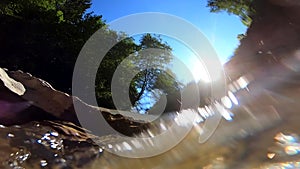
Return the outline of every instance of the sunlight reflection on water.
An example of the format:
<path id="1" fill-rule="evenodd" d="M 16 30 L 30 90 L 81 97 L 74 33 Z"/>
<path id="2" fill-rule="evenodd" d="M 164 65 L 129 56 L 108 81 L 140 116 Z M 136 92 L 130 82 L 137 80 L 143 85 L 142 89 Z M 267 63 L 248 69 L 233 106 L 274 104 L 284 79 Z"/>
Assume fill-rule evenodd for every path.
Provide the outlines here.
<path id="1" fill-rule="evenodd" d="M 271 168 L 299 168 L 299 155 L 300 149 L 299 134 L 295 131 L 292 132 L 288 129 L 284 130 L 280 124 L 283 118 L 293 117 L 292 114 L 282 114 L 282 110 L 288 110 L 288 108 L 280 109 L 275 105 L 273 101 L 268 104 L 269 94 L 261 92 L 258 98 L 256 97 L 249 75 L 231 83 L 227 95 L 219 99 L 213 100 L 208 105 L 194 109 L 188 109 L 168 118 L 175 119 L 176 124 L 184 128 L 193 120 L 193 129 L 185 139 L 177 146 L 171 150 L 161 155 L 149 158 L 141 159 L 130 159 L 116 156 L 104 151 L 101 146 L 95 154 L 103 154 L 97 158 L 93 159 L 89 168 L 112 168 L 116 169 L 137 168 L 172 168 L 176 169 L 187 168 L 222 169 L 221 168 L 237 169 L 258 168 L 266 169 Z M 0 126 L 0 134 L 5 131 L 4 135 L 0 137 L 1 140 L 10 140 L 19 139 L 24 136 L 24 132 L 28 134 L 27 139 L 22 138 L 23 144 L 30 146 L 37 147 L 38 150 L 33 150 L 29 148 L 21 148 L 13 151 L 9 151 L 10 156 L 7 165 L 11 167 L 23 166 L 28 163 L 28 159 L 35 159 L 34 157 L 40 149 L 45 149 L 51 157 L 40 158 L 35 160 L 39 167 L 50 167 L 54 164 L 59 164 L 59 166 L 67 166 L 78 158 L 87 156 L 80 154 L 76 157 L 71 154 L 66 155 L 66 144 L 68 144 L 59 132 L 48 127 L 38 124 L 32 124 L 32 126 L 18 126 L 10 127 Z M 125 153 L 131 153 L 137 149 L 140 150 L 149 151 L 156 147 L 156 143 L 150 140 L 146 142 L 141 142 L 133 139 L 127 140 L 119 140 L 114 135 L 98 138 L 100 144 L 107 149 L 114 151 L 121 151 Z M 210 139 L 206 142 L 201 142 L 201 139 L 207 131 L 204 126 L 208 119 L 212 119 L 217 115 L 221 115 L 223 118 Z M 146 131 L 140 135 L 143 137 L 155 137 L 157 134 L 156 129 L 163 132 L 169 129 L 169 122 L 173 120 L 166 118 L 161 118 L 153 129 L 144 130 Z M 177 134 L 175 132 L 166 139 L 160 141 L 166 144 Z M 192 113 L 196 115 L 194 119 L 190 119 L 188 115 Z M 85 152 L 87 148 L 83 148 L 81 151 Z M 292 124 L 297 126 L 298 122 L 296 118 L 297 123 Z M 243 165 L 241 161 L 247 161 Z M 295 128 L 294 125 L 289 129 Z M 277 130 L 272 131 L 273 127 Z"/>

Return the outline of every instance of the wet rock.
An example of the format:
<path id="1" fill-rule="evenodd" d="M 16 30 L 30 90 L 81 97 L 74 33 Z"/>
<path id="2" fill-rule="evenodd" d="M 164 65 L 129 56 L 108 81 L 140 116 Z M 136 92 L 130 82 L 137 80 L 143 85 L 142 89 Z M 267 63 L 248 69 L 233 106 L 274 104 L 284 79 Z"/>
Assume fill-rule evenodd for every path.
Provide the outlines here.
<path id="1" fill-rule="evenodd" d="M 16 94 L 21 96 L 22 95 L 25 93 L 25 88 L 22 83 L 18 82 L 17 81 L 13 79 L 8 76 L 4 69 L 0 69 L 0 78 L 3 83 L 3 85 L 9 89 L 11 91 Z"/>
<path id="2" fill-rule="evenodd" d="M 0 124 L 6 125 L 23 124 L 27 123 L 31 121 L 53 120 L 68 121 L 80 126 L 80 124 L 76 113 L 84 114 L 91 119 L 91 123 L 92 125 L 93 118 L 102 113 L 103 116 L 112 127 L 118 131 L 126 135 L 131 135 L 139 133 L 147 128 L 148 124 L 143 121 L 121 115 L 118 111 L 103 108 L 89 105 L 78 98 L 56 90 L 47 82 L 31 75 L 31 74 L 20 71 L 10 71 L 0 68 L 0 105 L 2 109 L 0 111 Z M 74 103 L 78 106 L 75 112 Z"/>
<path id="3" fill-rule="evenodd" d="M 48 168 L 79 168 L 88 165 L 88 163 L 102 155 L 103 149 L 91 141 L 92 135 L 88 134 L 85 130 L 70 123 L 45 121 L 43 122 L 31 122 L 25 125 L 18 126 L 4 127 L 0 128 L 0 138 L 1 142 L 0 147 L 1 147 L 0 168 L 41 168 L 45 167 Z"/>
<path id="4" fill-rule="evenodd" d="M 75 112 L 68 111 L 72 106 L 73 102 L 72 97 L 65 93 L 55 90 L 50 84 L 43 80 L 35 77 L 28 73 L 25 73 L 21 71 L 10 71 L 12 72 L 8 72 L 8 75 L 19 82 L 25 86 L 26 90 L 22 96 L 21 96 L 23 99 L 31 102 L 33 106 L 37 107 L 50 114 L 58 118 L 62 118 L 62 120 L 71 121 L 76 123 L 76 117 L 74 113 Z M 66 116 L 65 114 L 70 114 Z"/>
<path id="5" fill-rule="evenodd" d="M 9 77 L 4 69 L 0 68 L 1 76 L 2 77 L 0 81 L 0 108 L 1 106 L 0 115 L 0 124 L 5 125 L 23 124 L 29 122 L 33 120 L 35 120 L 50 119 L 48 120 L 56 119 L 54 116 L 49 113 L 44 111 L 40 108 L 32 105 L 33 102 L 29 100 L 22 98 L 26 91 L 25 86 L 21 83 Z"/>

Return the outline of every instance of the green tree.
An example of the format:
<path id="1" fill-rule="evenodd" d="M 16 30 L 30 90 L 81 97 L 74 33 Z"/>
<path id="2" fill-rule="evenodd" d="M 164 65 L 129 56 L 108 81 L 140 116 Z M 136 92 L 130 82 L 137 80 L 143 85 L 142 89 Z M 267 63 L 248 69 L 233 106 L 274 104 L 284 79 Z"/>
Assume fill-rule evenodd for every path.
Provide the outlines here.
<path id="1" fill-rule="evenodd" d="M 150 34 L 147 34 L 142 37 L 140 41 L 139 50 L 136 57 L 136 60 L 132 60 L 133 64 L 138 65 L 139 68 L 141 73 L 136 79 L 136 85 L 141 89 L 140 96 L 147 87 L 152 87 L 154 84 L 154 82 L 157 77 L 160 73 L 161 70 L 165 70 L 166 69 L 166 65 L 172 60 L 171 51 L 172 50 L 169 46 L 162 42 L 162 40 L 159 36 L 155 37 Z M 139 97 L 137 97 L 137 100 L 139 100 Z M 158 49 L 160 50 L 155 50 Z"/>
<path id="2" fill-rule="evenodd" d="M 117 68 L 125 58 L 134 53 L 138 50 L 138 45 L 136 45 L 133 38 L 126 37 L 126 35 L 117 33 L 112 31 L 108 31 L 110 32 L 110 37 L 116 37 L 111 39 L 118 43 L 109 51 L 100 63 L 96 77 L 95 85 L 96 97 L 99 106 L 110 108 L 115 108 L 112 98 L 111 87 L 112 78 Z M 134 87 L 132 83 L 131 86 L 130 93 L 134 93 L 136 92 Z M 131 68 L 133 68 L 133 65 L 128 64 L 127 70 L 130 71 Z M 118 41 L 118 39 L 124 39 L 119 42 Z M 124 73 L 124 77 L 126 76 L 126 72 L 122 72 Z M 120 83 L 122 83 L 122 79 L 119 79 Z"/>
<path id="3" fill-rule="evenodd" d="M 66 92 L 70 92 L 73 68 L 77 57 L 82 47 L 88 38 L 97 30 L 105 25 L 100 16 L 92 15 L 94 14 L 85 12 L 91 5 L 90 0 L 11 0 L 4 0 L 0 2 L 0 47 L 1 51 L 0 56 L 0 66 L 13 70 L 20 69 L 24 71 L 29 72 L 39 77 L 48 81 L 57 88 Z"/>
<path id="4" fill-rule="evenodd" d="M 91 0 L 50 0 L 46 1 L 42 0 L 4 0 L 0 2 L 0 47 L 1 51 L 0 56 L 0 66 L 13 70 L 19 69 L 33 74 L 49 82 L 56 88 L 66 92 L 70 92 L 72 79 L 73 68 L 78 55 L 81 49 L 90 36 L 102 27 L 107 31 L 107 35 L 115 42 L 119 42 L 110 50 L 101 63 L 96 79 L 96 95 L 99 105 L 110 108 L 114 108 L 111 96 L 111 82 L 114 72 L 117 67 L 128 55 L 132 54 L 137 57 L 128 64 L 128 72 L 132 68 L 137 66 L 141 71 L 132 81 L 130 85 L 130 98 L 133 105 L 141 105 L 140 102 L 156 87 L 165 92 L 171 92 L 172 86 L 175 90 L 173 80 L 163 72 L 167 70 L 166 65 L 171 61 L 171 49 L 160 37 L 147 34 L 142 37 L 139 44 L 135 43 L 134 39 L 126 37 L 126 35 L 109 30 L 105 27 L 105 23 L 101 20 L 101 16 L 93 15 L 93 13 L 85 13 L 91 4 Z M 161 49 L 161 52 L 142 52 L 150 48 Z M 119 40 L 125 38 L 123 41 Z"/>
<path id="5" fill-rule="evenodd" d="M 184 87 L 186 85 L 184 85 L 176 79 L 176 75 L 169 69 L 168 69 L 164 71 L 158 76 L 157 80 L 154 85 L 154 88 L 159 89 L 160 92 L 166 95 L 167 102 L 165 107 L 164 112 L 172 112 L 177 111 L 180 109 L 181 105 L 181 91 Z M 157 100 L 156 104 L 159 103 L 161 98 L 159 97 L 154 99 L 156 102 Z M 155 107 L 155 106 L 156 105 L 152 106 Z"/>
<path id="6" fill-rule="evenodd" d="M 151 102 L 155 102 L 159 99 L 159 95 L 158 90 L 153 90 L 159 88 L 158 83 L 165 85 L 165 91 L 169 87 L 173 87 L 166 83 L 171 83 L 175 80 L 171 78 L 165 78 L 169 76 L 164 72 L 168 69 L 167 67 L 172 59 L 172 48 L 168 44 L 164 42 L 160 36 L 148 34 L 145 34 L 140 40 L 139 50 L 136 56 L 137 59 L 132 61 L 132 64 L 138 66 L 140 72 L 135 78 L 132 83 L 134 84 L 136 92 L 132 97 L 132 102 L 135 106 L 136 110 L 144 112 L 148 109 L 146 105 L 151 105 Z"/>
<path id="7" fill-rule="evenodd" d="M 110 108 L 115 108 L 112 99 L 111 86 L 112 78 L 116 69 L 121 63 L 126 58 L 130 55 L 132 55 L 131 59 L 127 60 L 126 65 L 121 77 L 118 80 L 118 84 L 124 84 L 124 80 L 122 77 L 126 78 L 130 71 L 135 70 L 139 72 L 132 80 L 130 84 L 129 95 L 131 103 L 135 109 L 141 112 L 144 112 L 152 106 L 159 98 L 161 93 L 171 93 L 179 90 L 179 86 L 176 82 L 175 76 L 170 76 L 170 71 L 167 66 L 172 59 L 171 51 L 172 51 L 171 47 L 164 42 L 162 40 L 159 36 L 149 34 L 145 34 L 140 39 L 139 44 L 136 44 L 133 38 L 126 38 L 115 45 L 107 54 L 102 61 L 99 67 L 96 80 L 96 96 L 99 105 Z M 128 110 L 128 105 L 125 105 L 123 109 Z M 120 91 L 129 89 L 120 89 Z M 160 90 L 160 94 L 156 92 Z M 121 39 L 120 37 L 115 39 Z"/>
<path id="8" fill-rule="evenodd" d="M 252 21 L 251 15 L 252 15 L 254 11 L 252 7 L 251 6 L 251 2 L 252 4 L 253 0 L 208 0 L 207 6 L 210 7 L 211 12 L 216 12 L 225 11 L 229 13 L 230 14 L 234 14 L 240 17 L 241 20 L 244 25 L 249 26 L 251 26 L 250 25 Z"/>

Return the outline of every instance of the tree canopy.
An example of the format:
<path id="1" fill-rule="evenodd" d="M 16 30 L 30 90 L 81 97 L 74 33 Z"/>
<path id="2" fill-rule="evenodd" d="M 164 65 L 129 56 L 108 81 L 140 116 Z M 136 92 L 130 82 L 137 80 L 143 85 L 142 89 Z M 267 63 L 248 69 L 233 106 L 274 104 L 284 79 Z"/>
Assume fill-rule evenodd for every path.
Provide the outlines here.
<path id="1" fill-rule="evenodd" d="M 251 25 L 252 20 L 251 16 L 254 11 L 252 7 L 251 6 L 251 2 L 252 4 L 253 0 L 208 0 L 207 6 L 210 7 L 211 12 L 216 12 L 225 11 L 229 13 L 230 14 L 234 14 L 240 17 L 241 20 L 244 25 L 249 26 Z"/>
<path id="2" fill-rule="evenodd" d="M 1 53 L 0 66 L 13 70 L 19 69 L 33 74 L 48 81 L 59 89 L 66 92 L 70 92 L 73 68 L 77 57 L 82 47 L 89 37 L 98 29 L 105 25 L 100 16 L 95 15 L 85 12 L 91 5 L 90 0 L 52 0 L 48 1 L 40 0 L 5 0 L 0 2 L 0 45 Z"/>
<path id="3" fill-rule="evenodd" d="M 113 47 L 104 58 L 101 63 L 98 70 L 96 82 L 96 94 L 99 105 L 111 108 L 115 108 L 113 103 L 111 89 L 111 83 L 114 72 L 123 60 L 130 55 L 134 56 L 127 61 L 122 73 L 122 77 L 117 80 L 121 87 L 124 82 L 123 78 L 126 78 L 128 73 L 133 70 L 139 71 L 130 82 L 129 96 L 133 109 L 141 113 L 144 113 L 154 105 L 160 98 L 160 94 L 171 94 L 179 91 L 179 83 L 177 83 L 175 77 L 168 68 L 168 65 L 172 59 L 171 47 L 168 45 L 157 35 L 145 34 L 139 39 L 139 43 L 137 45 L 133 38 L 126 38 Z M 129 89 L 120 88 L 120 91 Z M 128 109 L 125 104 L 124 109 Z"/>
<path id="4" fill-rule="evenodd" d="M 115 32 L 107 28 L 101 16 L 86 12 L 91 5 L 91 0 L 2 0 L 0 3 L 0 48 L 1 52 L 0 57 L 0 67 L 4 67 L 12 70 L 21 70 L 28 72 L 49 82 L 56 88 L 65 92 L 70 93 L 72 84 L 72 74 L 76 60 L 83 46 L 90 37 L 94 33 L 101 28 L 105 29 L 114 42 L 118 42 L 107 54 L 100 64 L 95 83 L 96 98 L 100 106 L 111 108 L 115 108 L 112 98 L 111 89 L 111 83 L 113 75 L 116 69 L 123 60 L 130 55 L 135 56 L 127 64 L 127 72 L 136 67 L 140 72 L 131 80 L 129 91 L 131 103 L 136 110 L 145 112 L 159 100 L 162 93 L 173 99 L 168 106 L 171 111 L 173 105 L 179 105 L 177 99 L 180 98 L 180 91 L 183 87 L 183 84 L 177 82 L 175 76 L 167 65 L 172 61 L 172 48 L 157 35 L 149 34 L 142 35 L 138 42 L 134 39 L 119 32 Z M 122 83 L 122 77 L 118 80 Z M 159 51 L 155 50 L 150 49 L 159 49 Z M 126 75 L 126 71 L 122 73 Z"/>

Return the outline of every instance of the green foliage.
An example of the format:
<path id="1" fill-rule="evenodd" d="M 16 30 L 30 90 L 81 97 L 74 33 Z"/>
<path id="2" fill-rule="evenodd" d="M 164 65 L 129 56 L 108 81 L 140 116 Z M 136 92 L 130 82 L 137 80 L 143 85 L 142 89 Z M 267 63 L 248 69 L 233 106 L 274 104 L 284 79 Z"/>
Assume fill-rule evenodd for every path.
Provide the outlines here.
<path id="1" fill-rule="evenodd" d="M 0 33 L 0 45 L 1 53 L 0 66 L 13 70 L 20 69 L 33 74 L 48 81 L 57 88 L 66 92 L 70 92 L 73 68 L 77 57 L 82 47 L 88 38 L 98 29 L 105 25 L 100 16 L 96 16 L 91 13 L 85 14 L 86 10 L 90 7 L 90 0 L 5 0 L 0 1 L 0 18 L 1 22 Z"/>
<path id="2" fill-rule="evenodd" d="M 251 8 L 251 3 L 254 1 L 252 0 L 208 0 L 208 2 L 207 6 L 210 7 L 211 12 L 216 12 L 225 11 L 229 13 L 230 14 L 234 14 L 240 17 L 243 24 L 249 27 L 252 21 L 251 16 L 254 12 L 253 8 Z"/>
<path id="3" fill-rule="evenodd" d="M 61 22 L 65 22 L 63 13 L 60 9 L 58 12 L 57 10 L 57 16 L 59 20 L 58 22 L 60 23 Z"/>
<path id="4" fill-rule="evenodd" d="M 96 78 L 95 85 L 96 96 L 99 106 L 110 108 L 115 108 L 113 103 L 111 89 L 111 84 L 113 75 L 116 69 L 120 64 L 123 60 L 131 54 L 138 50 L 138 46 L 135 44 L 133 39 L 131 38 L 125 38 L 125 39 L 121 41 L 110 50 L 103 59 L 100 64 L 98 70 Z M 111 31 L 110 32 L 110 37 L 114 37 L 115 36 L 116 37 L 112 39 L 116 41 L 116 42 L 124 36 Z M 128 70 L 129 72 L 132 67 L 133 69 L 133 65 L 128 65 Z M 131 93 L 134 88 L 132 85 L 131 88 Z M 123 72 L 125 77 L 127 72 Z M 123 79 L 119 79 L 120 82 Z"/>
<path id="5" fill-rule="evenodd" d="M 171 61 L 171 49 L 160 37 L 147 34 L 140 39 L 140 44 L 136 44 L 134 39 L 126 37 L 126 35 L 109 30 L 101 19 L 101 16 L 93 15 L 93 13 L 85 13 L 91 4 L 90 0 L 2 0 L 0 3 L 0 18 L 1 22 L 0 31 L 0 66 L 13 70 L 19 69 L 33 74 L 49 82 L 56 88 L 65 92 L 70 92 L 71 90 L 73 68 L 79 53 L 85 42 L 89 39 L 91 35 L 101 28 L 105 29 L 108 37 L 115 42 L 119 42 L 107 54 L 101 63 L 96 78 L 96 96 L 100 106 L 114 108 L 111 95 L 111 81 L 115 70 L 122 61 L 132 53 L 136 58 L 127 63 L 128 71 L 137 68 L 141 71 L 132 81 L 130 85 L 130 98 L 133 104 L 142 109 L 145 107 L 140 103 L 156 88 L 165 93 L 174 93 L 178 92 L 179 86 L 173 77 L 168 72 L 166 65 Z M 162 50 L 159 52 L 142 52 L 144 50 L 153 48 Z M 87 61 L 87 65 L 94 60 L 92 59 Z M 120 78 L 120 83 L 123 83 L 124 79 Z M 125 76 L 129 72 L 123 72 Z M 125 37 L 122 41 L 119 40 Z"/>
<path id="6" fill-rule="evenodd" d="M 140 49 L 137 53 L 137 54 L 136 58 L 138 59 L 132 61 L 134 65 L 137 65 L 141 74 L 138 75 L 135 80 L 138 89 L 139 87 L 142 91 L 136 99 L 137 100 L 139 100 L 142 92 L 146 90 L 153 87 L 156 80 L 162 70 L 166 70 L 166 65 L 170 62 L 172 58 L 171 51 L 172 50 L 167 44 L 163 43 L 159 36 L 153 36 L 149 34 L 146 34 L 141 38 L 139 47 Z M 156 50 L 159 49 L 161 50 Z"/>
<path id="7" fill-rule="evenodd" d="M 244 34 L 238 34 L 237 39 L 238 37 L 239 42 L 240 41 L 246 37 L 246 35 Z"/>
<path id="8" fill-rule="evenodd" d="M 179 90 L 178 85 L 173 77 L 176 75 L 170 76 L 171 72 L 167 67 L 172 59 L 172 49 L 167 43 L 163 42 L 160 36 L 148 34 L 145 34 L 140 40 L 140 51 L 137 52 L 137 60 L 133 60 L 133 64 L 139 66 L 140 72 L 133 81 L 135 88 L 138 92 L 132 97 L 132 101 L 134 104 L 136 109 L 143 112 L 150 108 L 149 105 L 150 105 L 159 100 L 161 93 L 169 94 Z M 149 106 L 144 106 L 147 104 Z M 148 103 L 145 101 L 148 100 Z"/>
<path id="9" fill-rule="evenodd" d="M 164 43 L 160 37 L 155 35 L 145 34 L 140 38 L 140 44 L 135 44 L 134 39 L 130 38 L 126 38 L 113 47 L 108 53 L 102 61 L 99 67 L 96 80 L 96 93 L 98 104 L 104 107 L 115 108 L 112 100 L 111 85 L 112 78 L 115 70 L 125 58 L 131 55 L 134 57 L 126 62 L 126 69 L 122 72 L 125 79 L 128 73 L 133 70 L 140 71 L 131 82 L 129 92 L 132 105 L 134 105 L 135 109 L 141 112 L 144 112 L 150 107 L 146 105 L 151 103 L 144 103 L 147 100 L 152 103 L 159 99 L 159 94 L 153 89 L 158 89 L 165 93 L 172 93 L 178 92 L 179 86 L 174 78 L 176 75 L 170 76 L 170 71 L 167 67 L 168 63 L 172 60 L 171 47 Z M 118 80 L 121 87 L 124 81 L 121 77 Z"/>

